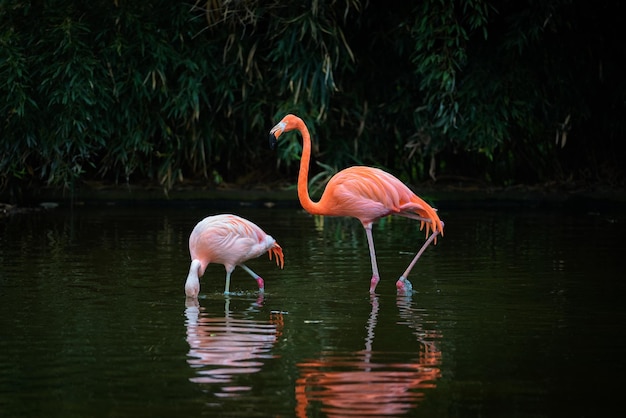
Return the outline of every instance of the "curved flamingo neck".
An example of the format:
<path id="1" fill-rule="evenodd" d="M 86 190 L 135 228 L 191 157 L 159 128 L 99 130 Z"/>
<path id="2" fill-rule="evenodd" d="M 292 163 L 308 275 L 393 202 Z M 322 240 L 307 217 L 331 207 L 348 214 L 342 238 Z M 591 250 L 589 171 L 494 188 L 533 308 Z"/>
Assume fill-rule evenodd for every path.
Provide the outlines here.
<path id="1" fill-rule="evenodd" d="M 297 124 L 296 126 L 302 137 L 303 144 L 297 185 L 297 189 L 299 200 L 303 208 L 308 212 L 312 214 L 321 214 L 319 207 L 319 203 L 313 202 L 310 197 L 308 189 L 308 178 L 311 153 L 311 141 L 308 129 L 302 120 L 298 118 Z"/>
<path id="2" fill-rule="evenodd" d="M 202 268 L 202 265 L 200 261 L 196 259 L 194 259 L 191 264 L 187 279 L 185 285 L 185 290 L 186 296 L 194 298 L 198 296 L 200 288 L 199 277 L 199 273 Z"/>

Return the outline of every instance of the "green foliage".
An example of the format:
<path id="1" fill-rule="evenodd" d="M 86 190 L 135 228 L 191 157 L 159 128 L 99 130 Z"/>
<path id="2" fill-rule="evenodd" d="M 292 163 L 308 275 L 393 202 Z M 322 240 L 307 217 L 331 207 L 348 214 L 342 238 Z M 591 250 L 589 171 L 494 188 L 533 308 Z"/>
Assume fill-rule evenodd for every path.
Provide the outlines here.
<path id="1" fill-rule="evenodd" d="M 192 3 L 159 1 L 134 2 L 119 0 L 89 3 L 56 0 L 37 2 L 0 1 L 0 93 L 6 99 L 0 103 L 0 190 L 42 184 L 67 187 L 77 181 L 103 178 L 120 182 L 149 180 L 160 183 L 166 191 L 185 178 L 202 179 L 210 183 L 235 182 L 244 177 L 267 182 L 278 176 L 295 176 L 301 147 L 294 136 L 274 154 L 267 150 L 267 130 L 288 111 L 304 117 L 314 141 L 312 173 L 318 181 L 349 164 L 368 164 L 386 167 L 406 181 L 423 181 L 430 177 L 469 176 L 502 184 L 594 177 L 623 183 L 623 165 L 617 151 L 625 133 L 623 119 L 626 89 L 619 64 L 626 53 L 619 43 L 623 30 L 617 20 L 624 7 L 616 0 L 600 5 L 585 5 L 568 0 L 514 2 L 477 0 L 430 0 L 422 2 L 364 2 L 357 0 L 291 2 L 250 0 L 210 0 Z"/>

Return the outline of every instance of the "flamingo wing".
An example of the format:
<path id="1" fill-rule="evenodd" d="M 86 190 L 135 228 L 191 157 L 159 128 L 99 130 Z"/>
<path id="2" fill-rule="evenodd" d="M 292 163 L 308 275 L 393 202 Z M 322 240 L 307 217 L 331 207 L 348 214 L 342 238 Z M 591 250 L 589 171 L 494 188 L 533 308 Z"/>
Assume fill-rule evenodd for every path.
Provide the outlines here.
<path id="1" fill-rule="evenodd" d="M 412 213 L 431 220 L 435 224 L 434 228 L 438 230 L 440 221 L 434 209 L 411 191 L 407 186 L 394 176 L 382 170 L 376 168 L 360 166 L 354 166 L 341 171 L 330 180 L 326 188 L 324 195 L 320 201 L 328 211 L 327 215 L 346 216 L 352 216 L 358 218 L 362 223 L 372 222 L 381 217 L 391 214 L 397 214 L 405 216 Z"/>
<path id="2" fill-rule="evenodd" d="M 237 216 L 227 214 L 208 217 L 198 223 L 190 236 L 189 244 L 191 259 L 201 259 L 204 269 L 209 262 L 224 264 L 227 270 L 252 258 L 256 258 L 268 250 L 274 240 L 253 223 Z"/>

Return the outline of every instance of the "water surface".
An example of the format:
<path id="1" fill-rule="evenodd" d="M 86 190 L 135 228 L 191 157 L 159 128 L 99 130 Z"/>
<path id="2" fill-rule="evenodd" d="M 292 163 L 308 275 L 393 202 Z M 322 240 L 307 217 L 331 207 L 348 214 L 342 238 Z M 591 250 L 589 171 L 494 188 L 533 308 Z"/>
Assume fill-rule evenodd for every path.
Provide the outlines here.
<path id="1" fill-rule="evenodd" d="M 446 224 L 445 236 L 425 253 L 409 277 L 415 287 L 413 296 L 396 296 L 395 282 L 425 238 L 414 221 L 387 218 L 373 228 L 381 276 L 376 295 L 369 295 L 370 264 L 364 230 L 352 219 L 314 218 L 296 208 L 213 208 L 197 204 L 184 206 L 62 208 L 0 219 L 0 410 L 3 416 L 221 416 L 270 417 L 377 416 L 481 417 L 596 416 L 620 405 L 619 381 L 625 370 L 624 239 L 626 216 L 621 210 L 503 208 L 499 209 L 438 209 Z M 255 281 L 239 268 L 233 273 L 230 296 L 222 295 L 225 273 L 221 265 L 210 265 L 202 281 L 198 303 L 185 301 L 183 286 L 189 266 L 187 238 L 195 223 L 205 216 L 227 211 L 249 218 L 276 238 L 285 251 L 284 271 L 265 255 L 247 264 L 265 279 L 266 294 L 258 295 Z"/>

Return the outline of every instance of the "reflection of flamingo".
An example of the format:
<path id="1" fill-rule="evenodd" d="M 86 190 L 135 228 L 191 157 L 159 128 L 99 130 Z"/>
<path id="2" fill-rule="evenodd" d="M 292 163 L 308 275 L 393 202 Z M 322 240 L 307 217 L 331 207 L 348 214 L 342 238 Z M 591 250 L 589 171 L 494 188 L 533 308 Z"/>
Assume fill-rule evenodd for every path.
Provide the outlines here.
<path id="1" fill-rule="evenodd" d="M 282 249 L 274 239 L 253 223 L 236 215 L 225 214 L 208 217 L 199 222 L 194 228 L 189 238 L 189 249 L 192 261 L 185 286 L 186 297 L 197 298 L 200 288 L 199 278 L 203 275 L 210 262 L 223 264 L 226 270 L 225 294 L 229 294 L 230 277 L 235 266 L 239 266 L 252 276 L 258 283 L 259 291 L 264 292 L 264 283 L 263 279 L 243 264 L 247 260 L 258 257 L 268 251 L 270 260 L 275 255 L 277 265 L 283 268 L 284 262 Z"/>
<path id="2" fill-rule="evenodd" d="M 396 362 L 374 361 L 377 353 L 372 351 L 372 347 L 378 312 L 378 298 L 372 296 L 372 309 L 368 323 L 364 350 L 344 355 L 326 354 L 317 359 L 304 361 L 298 364 L 299 377 L 296 381 L 296 415 L 301 418 L 309 416 L 317 404 L 325 416 L 378 416 L 401 415 L 415 407 L 425 396 L 424 389 L 435 388 L 435 382 L 441 375 L 439 367 L 441 360 L 441 354 L 432 338 L 439 338 L 438 335 L 426 334 L 415 321 L 406 324 L 415 329 L 420 345 L 420 352 L 409 362 Z M 401 318 L 406 319 L 405 311 L 411 310 L 404 300 L 397 300 Z"/>
<path id="3" fill-rule="evenodd" d="M 251 388 L 247 386 L 238 386 L 231 383 L 236 375 L 256 373 L 262 369 L 264 359 L 272 358 L 271 350 L 282 330 L 282 319 L 279 314 L 273 314 L 269 321 L 259 321 L 233 317 L 229 308 L 230 300 L 227 295 L 225 306 L 225 316 L 217 318 L 208 316 L 200 306 L 197 299 L 186 299 L 186 314 L 187 340 L 190 346 L 187 360 L 190 366 L 196 370 L 196 376 L 189 380 L 195 383 L 204 384 L 216 384 L 220 386 L 222 392 L 216 392 L 216 396 L 238 396 L 236 395 Z M 254 305 L 259 306 L 263 300 L 262 293 Z"/>
<path id="4" fill-rule="evenodd" d="M 390 174 L 377 168 L 358 166 L 347 168 L 334 175 L 329 181 L 319 202 L 312 202 L 307 187 L 311 148 L 310 133 L 301 118 L 291 114 L 284 117 L 270 132 L 270 145 L 273 149 L 280 134 L 296 129 L 302 134 L 303 148 L 298 179 L 298 194 L 301 205 L 308 213 L 330 216 L 348 216 L 358 218 L 365 229 L 369 247 L 372 269 L 370 293 L 374 293 L 380 277 L 378 270 L 372 233 L 372 225 L 376 220 L 389 215 L 396 215 L 419 220 L 422 228 L 426 225 L 426 235 L 427 239 L 396 284 L 398 291 L 403 294 L 411 293 L 412 285 L 406 278 L 425 249 L 439 234 L 443 234 L 444 225 L 433 208 L 415 194 L 399 180 Z M 431 228 L 433 233 L 428 238 Z"/>

